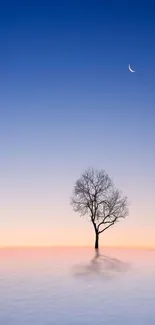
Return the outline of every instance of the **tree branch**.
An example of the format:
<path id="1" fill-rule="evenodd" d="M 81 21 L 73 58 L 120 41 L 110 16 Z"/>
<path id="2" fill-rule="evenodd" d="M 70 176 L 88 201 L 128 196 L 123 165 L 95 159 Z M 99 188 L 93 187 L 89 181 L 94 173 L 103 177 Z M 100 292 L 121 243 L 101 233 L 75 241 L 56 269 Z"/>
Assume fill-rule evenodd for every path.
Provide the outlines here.
<path id="1" fill-rule="evenodd" d="M 113 225 L 121 218 L 125 218 L 128 213 L 128 208 L 127 198 L 122 196 L 121 192 L 114 187 L 113 183 L 110 178 L 106 172 L 102 170 L 98 171 L 93 169 L 87 169 L 76 182 L 72 199 L 71 203 L 73 206 L 74 211 L 79 212 L 82 216 L 87 215 L 92 223 L 94 228 L 95 232 L 99 234 L 103 232 L 109 228 Z M 105 227 L 100 231 L 100 226 Z"/>
<path id="2" fill-rule="evenodd" d="M 113 222 L 110 224 L 102 230 L 97 232 L 99 233 L 97 234 L 100 234 L 109 228 L 113 225 L 114 225 L 115 222 Z"/>

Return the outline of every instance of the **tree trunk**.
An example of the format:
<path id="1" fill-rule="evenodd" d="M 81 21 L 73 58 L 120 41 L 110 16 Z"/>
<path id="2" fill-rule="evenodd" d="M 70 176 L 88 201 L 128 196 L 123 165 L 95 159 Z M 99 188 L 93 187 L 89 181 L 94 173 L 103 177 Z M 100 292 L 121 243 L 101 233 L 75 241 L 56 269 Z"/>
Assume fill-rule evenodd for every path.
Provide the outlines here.
<path id="1" fill-rule="evenodd" d="M 99 236 L 98 232 L 96 232 L 95 243 L 95 249 L 98 250 L 99 248 Z"/>

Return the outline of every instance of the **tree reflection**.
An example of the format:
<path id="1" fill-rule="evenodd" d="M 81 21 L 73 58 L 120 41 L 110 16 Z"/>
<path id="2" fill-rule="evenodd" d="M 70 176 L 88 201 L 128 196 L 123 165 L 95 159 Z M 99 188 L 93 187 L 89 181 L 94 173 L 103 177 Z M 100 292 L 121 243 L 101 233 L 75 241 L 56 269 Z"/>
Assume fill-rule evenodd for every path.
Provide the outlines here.
<path id="1" fill-rule="evenodd" d="M 99 251 L 96 251 L 94 257 L 86 264 L 81 264 L 74 267 L 74 271 L 73 272 L 75 277 L 86 277 L 96 275 L 96 276 L 100 276 L 106 278 L 112 278 L 120 272 L 126 272 L 129 268 L 129 264 L 121 261 L 119 259 L 115 258 L 102 254 L 101 255 Z"/>

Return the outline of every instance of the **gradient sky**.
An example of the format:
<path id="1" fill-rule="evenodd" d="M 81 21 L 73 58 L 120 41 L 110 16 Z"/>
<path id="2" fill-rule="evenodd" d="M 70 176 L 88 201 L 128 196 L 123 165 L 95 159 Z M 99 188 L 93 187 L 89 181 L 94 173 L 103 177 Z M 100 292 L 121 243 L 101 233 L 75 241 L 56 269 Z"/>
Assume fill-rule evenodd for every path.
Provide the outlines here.
<path id="1" fill-rule="evenodd" d="M 87 167 L 104 168 L 127 197 L 130 203 L 130 213 L 129 218 L 106 232 L 101 238 L 101 244 L 121 246 L 138 246 L 155 247 L 155 165 L 155 41 L 155 4 L 151 1 L 85 1 L 37 1 L 7 1 L 1 5 L 0 18 L 0 147 L 0 246 L 27 245 L 91 245 L 95 241 L 91 224 L 74 213 L 69 203 L 75 181 Z M 128 70 L 129 62 L 136 72 L 131 74 Z"/>

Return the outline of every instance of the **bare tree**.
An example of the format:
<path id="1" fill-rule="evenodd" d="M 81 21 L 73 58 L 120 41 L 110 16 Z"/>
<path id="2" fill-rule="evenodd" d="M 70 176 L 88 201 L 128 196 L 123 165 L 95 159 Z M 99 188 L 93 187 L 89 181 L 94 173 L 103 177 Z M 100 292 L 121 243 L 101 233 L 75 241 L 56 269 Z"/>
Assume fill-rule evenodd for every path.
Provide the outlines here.
<path id="1" fill-rule="evenodd" d="M 118 221 L 122 218 L 125 218 L 128 214 L 128 205 L 127 198 L 122 196 L 121 192 L 115 188 L 112 181 L 108 175 L 104 170 L 96 170 L 91 168 L 86 170 L 76 182 L 71 200 L 71 203 L 75 212 L 79 212 L 81 216 L 87 215 L 92 223 L 95 233 L 95 249 L 99 249 L 99 235 L 112 226 Z"/>

